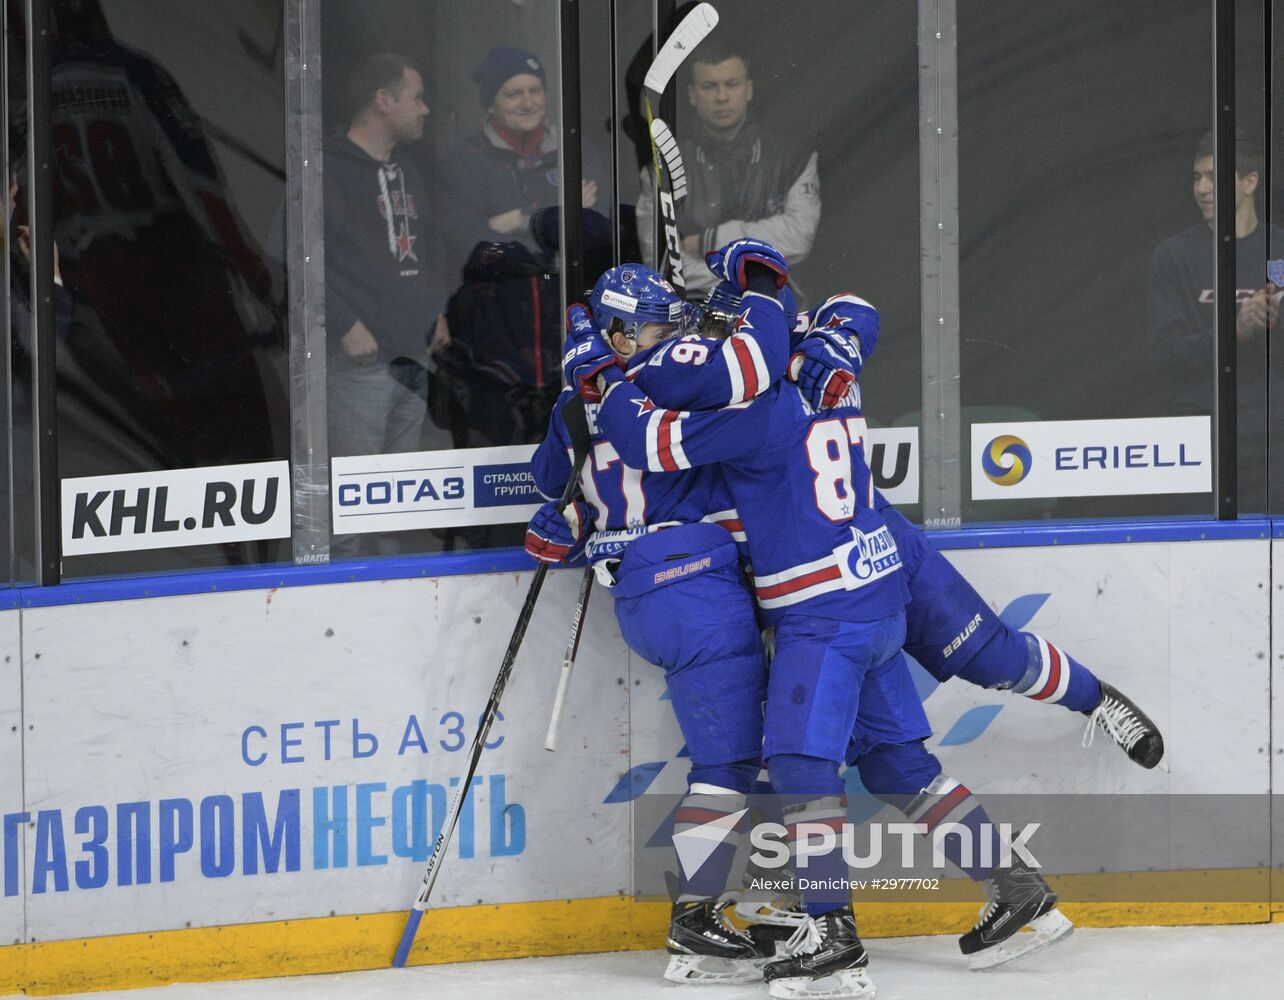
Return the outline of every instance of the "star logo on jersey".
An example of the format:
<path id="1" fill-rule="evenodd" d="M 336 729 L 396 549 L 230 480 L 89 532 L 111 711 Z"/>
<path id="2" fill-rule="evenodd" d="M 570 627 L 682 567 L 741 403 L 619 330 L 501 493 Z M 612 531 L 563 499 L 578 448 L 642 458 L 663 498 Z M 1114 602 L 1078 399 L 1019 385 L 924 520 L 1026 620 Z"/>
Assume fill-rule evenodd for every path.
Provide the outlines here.
<path id="1" fill-rule="evenodd" d="M 739 314 L 734 320 L 732 326 L 732 334 L 739 333 L 742 329 L 751 330 L 755 329 L 749 321 L 748 316 L 749 311 L 747 308 L 743 313 Z"/>
<path id="2" fill-rule="evenodd" d="M 823 328 L 825 329 L 836 329 L 842 327 L 846 320 L 841 316 L 837 314 L 833 314 Z"/>
<path id="3" fill-rule="evenodd" d="M 396 244 L 399 262 L 409 258 L 417 261 L 417 257 L 413 250 L 413 245 L 417 241 L 417 237 L 410 235 L 408 230 L 408 226 L 403 226 L 396 240 Z"/>
<path id="4" fill-rule="evenodd" d="M 650 400 L 645 398 L 643 399 L 639 399 L 631 400 L 632 404 L 636 406 L 640 415 L 654 408 L 654 407 Z"/>

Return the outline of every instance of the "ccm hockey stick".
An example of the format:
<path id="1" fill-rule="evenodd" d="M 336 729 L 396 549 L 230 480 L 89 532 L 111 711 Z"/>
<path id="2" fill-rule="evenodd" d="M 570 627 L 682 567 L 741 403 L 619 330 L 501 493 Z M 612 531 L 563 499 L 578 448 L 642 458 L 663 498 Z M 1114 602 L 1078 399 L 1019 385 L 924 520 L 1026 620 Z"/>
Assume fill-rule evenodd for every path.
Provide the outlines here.
<path id="1" fill-rule="evenodd" d="M 486 741 L 548 570 L 548 563 L 541 562 L 536 568 L 506 652 L 470 748 L 467 772 L 461 780 L 428 861 L 419 892 L 408 914 L 402 937 L 393 959 L 393 967 L 403 967 L 407 960 L 444 856 L 462 809 L 464 797 L 469 791 Z M 574 459 L 571 472 L 559 501 L 559 508 L 565 508 L 578 486 L 579 475 L 588 453 L 589 440 L 586 416 L 581 398 L 575 394 L 563 406 L 561 412 L 573 445 Z"/>
<path id="2" fill-rule="evenodd" d="M 674 285 L 679 297 L 686 297 L 681 267 L 681 250 L 677 227 L 676 207 L 686 195 L 685 172 L 678 145 L 665 123 L 653 115 L 652 94 L 657 105 L 663 93 L 684 60 L 718 23 L 718 14 L 710 3 L 700 3 L 690 11 L 660 49 L 644 77 L 644 97 L 656 182 L 657 200 L 660 204 L 664 220 L 666 252 L 656 261 L 656 269 Z M 593 568 L 584 571 L 544 746 L 547 751 L 556 751 L 556 735 L 577 652 L 593 579 Z"/>
<path id="3" fill-rule="evenodd" d="M 718 23 L 718 13 L 710 3 L 699 3 L 686 16 L 661 48 L 644 79 L 644 101 L 652 152 L 656 199 L 663 222 L 664 250 L 661 256 L 658 252 L 657 269 L 674 285 L 679 296 L 685 298 L 685 283 L 682 272 L 681 244 L 677 226 L 676 206 L 685 192 L 685 175 L 677 145 L 667 127 L 653 112 L 652 94 L 657 107 L 662 94 L 683 61 Z M 659 136 L 666 136 L 670 149 L 666 155 L 661 147 Z M 662 174 L 668 178 L 668 186 L 663 184 Z"/>

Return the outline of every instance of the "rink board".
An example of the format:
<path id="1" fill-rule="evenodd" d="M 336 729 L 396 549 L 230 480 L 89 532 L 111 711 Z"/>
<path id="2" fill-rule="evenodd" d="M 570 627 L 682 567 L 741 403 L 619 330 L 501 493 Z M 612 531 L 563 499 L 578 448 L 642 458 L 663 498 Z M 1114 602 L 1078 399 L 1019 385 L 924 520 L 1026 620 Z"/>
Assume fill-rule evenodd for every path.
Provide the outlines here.
<path id="1" fill-rule="evenodd" d="M 430 845 L 428 818 L 438 826 L 467 763 L 468 751 L 530 577 L 523 573 L 301 588 L 39 609 L 25 613 L 27 746 L 26 809 L 58 811 L 68 851 L 65 892 L 49 877 L 35 879 L 28 901 L 28 937 L 38 940 L 405 909 L 413 897 Z M 470 799 L 433 895 L 441 907 L 622 893 L 627 887 L 628 853 L 593 847 L 627 840 L 627 817 L 592 802 L 597 789 L 610 783 L 627 745 L 626 651 L 605 615 L 588 620 L 572 707 L 561 728 L 562 753 L 541 750 L 574 594 L 572 574 L 551 577 L 522 647 Z M 105 872 L 75 871 L 78 845 L 104 829 Z M 33 873 L 40 850 L 28 846 Z"/>
<path id="2" fill-rule="evenodd" d="M 1279 804 L 1284 796 L 1284 541 L 1272 540 L 1273 577 L 1271 608 L 1273 645 L 1269 659 L 1272 682 L 1272 697 L 1271 701 L 1273 744 L 1270 750 L 1272 762 L 1272 788 L 1274 808 L 1272 819 L 1272 837 L 1273 843 L 1271 863 L 1273 869 L 1272 914 L 1275 921 L 1284 923 L 1284 811 Z"/>
<path id="3" fill-rule="evenodd" d="M 15 735 L 25 735 L 25 753 L 0 759 L 3 813 L 29 812 L 33 824 L 19 841 L 21 892 L 0 903 L 0 928 L 26 944 L 0 948 L 0 987 L 48 992 L 166 981 L 375 967 L 387 960 L 422 872 L 431 823 L 450 798 L 531 574 L 497 574 L 307 586 L 28 609 L 21 612 L 22 675 L 0 674 L 6 698 L 22 695 Z M 997 610 L 1067 649 L 1143 703 L 1168 736 L 1173 772 L 1141 772 L 1108 745 L 1081 748 L 1083 717 L 955 683 L 928 692 L 925 703 L 945 768 L 980 792 L 1265 792 L 1270 786 L 1270 682 L 1270 542 L 1236 540 L 1015 548 L 947 553 Z M 579 572 L 550 573 L 478 773 L 481 779 L 443 868 L 412 962 L 656 946 L 664 927 L 664 907 L 630 900 L 630 802 L 643 792 L 681 790 L 687 765 L 659 670 L 629 654 L 619 637 L 606 593 L 595 590 L 556 755 L 541 750 Z M 1079 919 L 1099 923 L 1266 919 L 1267 905 L 1084 910 Z M 870 934 L 948 931 L 974 909 L 884 904 L 866 925 Z M 1002 705 L 990 725 L 964 743 L 938 744 L 972 708 Z M 15 611 L 4 641 L 19 646 Z"/>
<path id="4" fill-rule="evenodd" d="M 20 611 L 0 611 L 0 804 L 0 812 L 7 814 L 19 813 L 22 801 L 23 733 Z M 25 921 L 26 888 L 20 871 L 0 871 L 0 945 L 11 945 L 26 940 Z M 20 850 L 26 838 L 26 826 L 18 819 L 11 824 L 6 820 L 0 830 L 0 837 L 16 836 Z"/>

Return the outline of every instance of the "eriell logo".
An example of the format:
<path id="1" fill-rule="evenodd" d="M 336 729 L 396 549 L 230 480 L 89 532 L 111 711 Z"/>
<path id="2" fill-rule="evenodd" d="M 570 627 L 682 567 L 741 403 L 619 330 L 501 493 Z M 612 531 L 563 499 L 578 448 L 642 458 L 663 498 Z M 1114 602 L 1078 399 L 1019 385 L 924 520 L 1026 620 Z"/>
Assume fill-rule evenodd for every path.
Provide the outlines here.
<path id="1" fill-rule="evenodd" d="M 1025 479 L 1032 468 L 1032 454 L 1027 442 L 1013 435 L 1000 435 L 986 445 L 982 453 L 982 466 L 985 474 L 993 483 L 1003 486 L 1013 486 Z"/>

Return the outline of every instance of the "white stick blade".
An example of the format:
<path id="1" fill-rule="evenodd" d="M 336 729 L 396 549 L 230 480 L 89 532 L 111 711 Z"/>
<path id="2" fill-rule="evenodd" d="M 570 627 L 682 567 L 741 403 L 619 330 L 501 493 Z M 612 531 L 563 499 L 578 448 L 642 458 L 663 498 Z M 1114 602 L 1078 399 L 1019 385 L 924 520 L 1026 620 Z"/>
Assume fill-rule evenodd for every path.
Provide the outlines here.
<path id="1" fill-rule="evenodd" d="M 717 25 L 719 17 L 715 8 L 709 3 L 701 3 L 691 10 L 665 42 L 645 76 L 644 83 L 646 88 L 656 93 L 663 93 L 678 67 L 690 53 Z"/>

